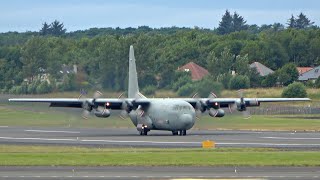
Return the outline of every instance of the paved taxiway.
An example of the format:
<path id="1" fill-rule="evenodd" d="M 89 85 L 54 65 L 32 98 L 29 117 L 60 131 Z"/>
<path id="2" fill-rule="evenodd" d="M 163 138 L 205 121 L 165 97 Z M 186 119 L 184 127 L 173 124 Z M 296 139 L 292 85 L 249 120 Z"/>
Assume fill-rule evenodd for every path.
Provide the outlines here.
<path id="1" fill-rule="evenodd" d="M 64 145 L 102 146 L 107 147 L 185 147 L 201 147 L 201 142 L 205 140 L 211 140 L 215 141 L 217 147 L 261 147 L 305 149 L 320 149 L 320 132 L 276 132 L 270 131 L 266 132 L 252 131 L 219 131 L 197 130 L 189 130 L 187 136 L 172 136 L 171 132 L 159 131 L 151 131 L 148 136 L 140 136 L 134 128 L 130 129 L 121 129 L 112 128 L 108 129 L 90 128 L 46 128 L 12 127 L 0 126 L 0 144 L 41 144 Z"/>
<path id="2" fill-rule="evenodd" d="M 192 178 L 202 179 L 207 178 L 236 178 L 253 179 L 257 178 L 262 179 L 320 179 L 320 168 L 316 167 L 235 167 L 161 167 L 36 167 L 0 167 L 0 179 L 159 179 Z"/>

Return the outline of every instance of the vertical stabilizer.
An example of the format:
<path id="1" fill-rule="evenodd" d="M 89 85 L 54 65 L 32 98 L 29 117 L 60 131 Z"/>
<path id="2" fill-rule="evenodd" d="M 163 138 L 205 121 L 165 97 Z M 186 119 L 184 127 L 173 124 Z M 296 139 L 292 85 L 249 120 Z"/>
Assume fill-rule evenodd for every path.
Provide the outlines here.
<path id="1" fill-rule="evenodd" d="M 136 97 L 140 94 L 139 91 L 138 80 L 136 66 L 134 54 L 134 50 L 132 45 L 130 46 L 129 57 L 129 76 L 128 93 L 128 98 L 138 98 Z"/>

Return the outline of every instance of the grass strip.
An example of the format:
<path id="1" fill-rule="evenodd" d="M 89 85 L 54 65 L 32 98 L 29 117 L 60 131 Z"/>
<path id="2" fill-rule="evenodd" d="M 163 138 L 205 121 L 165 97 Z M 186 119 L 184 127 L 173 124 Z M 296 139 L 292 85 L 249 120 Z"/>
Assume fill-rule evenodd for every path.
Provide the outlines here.
<path id="1" fill-rule="evenodd" d="M 42 146 L 18 146 L 2 145 L 0 148 L 0 166 L 26 166 L 30 165 L 35 166 L 320 166 L 320 152 L 314 151 L 283 151 L 274 149 L 262 148 L 228 148 L 206 149 L 180 149 L 146 148 L 94 148 L 72 147 Z"/>

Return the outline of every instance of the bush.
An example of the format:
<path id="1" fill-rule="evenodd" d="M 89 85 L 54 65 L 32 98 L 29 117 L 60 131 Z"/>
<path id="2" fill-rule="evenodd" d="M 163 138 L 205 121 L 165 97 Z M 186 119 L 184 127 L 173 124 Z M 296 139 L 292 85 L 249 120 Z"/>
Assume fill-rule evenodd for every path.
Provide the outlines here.
<path id="1" fill-rule="evenodd" d="M 282 97 L 289 98 L 300 98 L 307 97 L 307 93 L 305 87 L 302 83 L 298 82 L 295 82 L 291 84 L 288 87 L 284 88 L 284 89 L 282 93 Z"/>
<path id="2" fill-rule="evenodd" d="M 229 84 L 232 77 L 233 76 L 229 73 L 224 73 L 226 74 L 223 74 L 219 76 L 218 75 L 217 81 L 223 84 L 224 88 L 227 89 L 229 88 Z"/>
<path id="3" fill-rule="evenodd" d="M 48 82 L 46 81 L 42 82 L 41 83 L 36 89 L 36 93 L 39 94 L 43 94 L 48 93 L 52 91 L 52 88 Z"/>
<path id="4" fill-rule="evenodd" d="M 195 87 L 192 83 L 188 83 L 183 86 L 179 88 L 177 92 L 179 96 L 189 96 L 195 92 Z"/>
<path id="5" fill-rule="evenodd" d="M 176 81 L 173 83 L 172 88 L 175 92 L 176 91 L 183 86 L 189 83 L 192 83 L 191 77 L 190 73 L 186 72 L 179 72 L 181 73 L 176 73 L 176 79 L 175 77 Z"/>
<path id="6" fill-rule="evenodd" d="M 155 90 L 156 92 L 157 87 L 150 85 L 148 86 L 146 86 L 142 91 L 143 94 L 146 95 L 151 95 L 155 94 Z"/>
<path id="7" fill-rule="evenodd" d="M 320 88 L 320 77 L 318 77 L 315 82 L 314 85 L 316 88 Z"/>
<path id="8" fill-rule="evenodd" d="M 274 73 L 270 74 L 264 77 L 264 79 L 262 81 L 261 85 L 264 87 L 274 87 L 276 84 L 278 80 L 278 76 L 277 73 Z"/>
<path id="9" fill-rule="evenodd" d="M 230 79 L 229 86 L 230 89 L 245 89 L 250 87 L 250 81 L 248 77 L 249 76 L 241 75 L 237 75 Z"/>
<path id="10" fill-rule="evenodd" d="M 196 82 L 195 86 L 196 94 L 197 92 L 199 96 L 204 98 L 210 96 L 208 95 L 212 92 L 214 92 L 218 97 L 223 89 L 223 84 L 219 82 L 215 82 L 213 78 L 209 76 L 207 76 L 200 81 Z"/>

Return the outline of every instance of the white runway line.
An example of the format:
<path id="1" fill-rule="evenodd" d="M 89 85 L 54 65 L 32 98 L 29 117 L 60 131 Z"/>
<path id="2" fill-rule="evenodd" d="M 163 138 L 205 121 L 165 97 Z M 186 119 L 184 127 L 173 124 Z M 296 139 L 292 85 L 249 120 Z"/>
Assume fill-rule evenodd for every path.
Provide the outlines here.
<path id="1" fill-rule="evenodd" d="M 136 143 L 155 144 L 190 144 L 201 145 L 201 142 L 187 142 L 161 141 L 134 141 L 114 140 L 107 140 L 87 139 L 75 139 L 69 138 L 71 139 L 49 138 L 31 138 L 33 137 L 28 138 L 10 137 L 0 137 L 0 139 L 11 140 L 29 140 L 48 141 L 63 141 L 82 142 L 96 142 L 115 143 Z M 260 143 L 240 142 L 235 143 L 231 142 L 216 142 L 217 145 L 244 145 L 242 146 L 248 145 L 267 146 L 276 146 L 274 147 L 281 146 L 288 146 L 286 147 L 295 146 L 300 146 L 304 147 L 309 146 L 320 146 L 320 144 L 314 144 L 316 143 L 310 144 L 303 144 L 291 143 L 293 144 L 287 143 Z"/>
<path id="2" fill-rule="evenodd" d="M 76 141 L 76 139 L 63 139 L 47 138 L 24 138 L 8 137 L 0 137 L 0 139 L 13 140 L 38 140 L 53 141 Z"/>
<path id="3" fill-rule="evenodd" d="M 8 128 L 10 126 L 0 126 L 0 128 Z"/>
<path id="4" fill-rule="evenodd" d="M 50 133 L 71 133 L 75 134 L 76 133 L 81 133 L 77 131 L 60 131 L 46 130 L 25 130 L 23 131 L 30 132 L 35 132 Z"/>
<path id="5" fill-rule="evenodd" d="M 320 138 L 306 138 L 292 137 L 262 137 L 260 138 L 268 139 L 272 139 L 287 140 L 320 140 Z"/>

